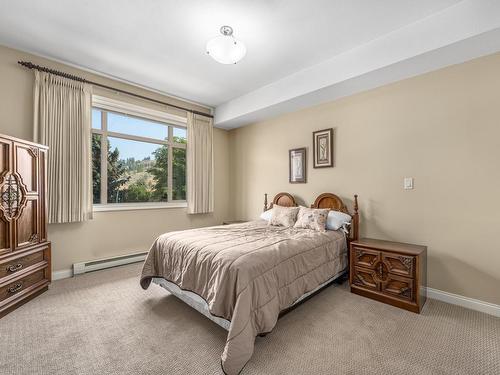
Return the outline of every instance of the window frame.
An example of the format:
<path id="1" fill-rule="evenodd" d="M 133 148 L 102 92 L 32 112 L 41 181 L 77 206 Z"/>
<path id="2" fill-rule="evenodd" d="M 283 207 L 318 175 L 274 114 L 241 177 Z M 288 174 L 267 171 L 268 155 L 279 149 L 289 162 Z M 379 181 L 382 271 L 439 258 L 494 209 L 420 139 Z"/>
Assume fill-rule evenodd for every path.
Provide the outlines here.
<path id="1" fill-rule="evenodd" d="M 173 172 L 173 152 L 174 148 L 185 149 L 188 141 L 186 133 L 186 144 L 174 142 L 173 137 L 174 128 L 178 128 L 187 129 L 187 118 L 137 105 L 124 102 L 109 98 L 93 95 L 92 98 L 92 110 L 95 109 L 99 110 L 101 114 L 101 129 L 96 129 L 91 127 L 91 137 L 95 134 L 99 134 L 101 139 L 100 172 L 101 172 L 100 191 L 100 204 L 93 204 L 93 211 L 113 211 L 166 208 L 183 208 L 187 207 L 187 200 L 172 200 Z M 168 163 L 167 170 L 168 174 L 167 181 L 167 190 L 168 202 L 140 202 L 118 203 L 108 203 L 107 153 L 108 143 L 108 137 L 123 139 L 167 146 Z M 107 116 L 109 112 L 124 116 L 132 117 L 143 120 L 147 120 L 162 124 L 167 127 L 167 140 L 161 140 L 153 138 L 133 135 L 118 132 L 108 131 Z"/>

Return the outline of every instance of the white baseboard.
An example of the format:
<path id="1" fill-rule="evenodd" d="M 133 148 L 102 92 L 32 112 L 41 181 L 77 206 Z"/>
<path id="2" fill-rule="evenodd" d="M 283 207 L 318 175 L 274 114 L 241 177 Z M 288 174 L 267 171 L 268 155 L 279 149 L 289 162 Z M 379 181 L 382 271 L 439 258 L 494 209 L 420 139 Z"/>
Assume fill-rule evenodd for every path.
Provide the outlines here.
<path id="1" fill-rule="evenodd" d="M 500 317 L 500 305 L 498 305 L 467 297 L 427 287 L 427 297 L 466 308 L 481 312 L 498 317 Z"/>
<path id="2" fill-rule="evenodd" d="M 73 272 L 71 269 L 68 269 L 64 270 L 56 271 L 52 272 L 52 279 L 53 281 L 62 279 L 69 278 L 73 276 Z"/>

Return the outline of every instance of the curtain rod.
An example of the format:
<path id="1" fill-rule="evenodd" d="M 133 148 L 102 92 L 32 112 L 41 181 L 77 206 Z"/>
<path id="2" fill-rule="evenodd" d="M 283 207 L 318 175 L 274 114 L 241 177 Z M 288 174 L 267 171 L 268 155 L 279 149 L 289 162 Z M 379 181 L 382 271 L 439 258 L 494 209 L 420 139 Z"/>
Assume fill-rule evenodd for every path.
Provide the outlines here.
<path id="1" fill-rule="evenodd" d="M 33 69 L 44 72 L 63 77 L 69 79 L 89 84 L 103 88 L 109 90 L 117 92 L 159 104 L 174 108 L 210 118 L 214 118 L 213 115 L 190 109 L 184 107 L 171 104 L 158 100 L 124 90 L 115 88 L 102 84 L 96 82 L 90 81 L 81 77 L 46 67 L 41 66 L 34 64 L 31 62 L 22 61 L 18 61 L 18 65 L 19 64 L 29 69 Z"/>

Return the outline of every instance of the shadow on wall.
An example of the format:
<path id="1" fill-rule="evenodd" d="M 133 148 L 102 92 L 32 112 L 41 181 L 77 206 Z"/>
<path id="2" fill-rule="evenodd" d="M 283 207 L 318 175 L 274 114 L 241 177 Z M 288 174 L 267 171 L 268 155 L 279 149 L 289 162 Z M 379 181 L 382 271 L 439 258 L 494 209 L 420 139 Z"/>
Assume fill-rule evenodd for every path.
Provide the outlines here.
<path id="1" fill-rule="evenodd" d="M 481 290 L 487 290 L 491 289 L 491 285 L 500 285 L 500 276 L 486 273 L 482 270 L 470 264 L 451 256 L 447 255 L 442 252 L 433 251 L 432 246 L 428 250 L 428 265 L 432 268 L 428 270 L 428 275 L 434 275 L 432 278 L 432 287 L 439 289 L 442 281 L 445 280 L 447 285 L 453 285 L 454 289 L 445 291 L 463 296 L 472 295 L 471 290 L 467 289 L 468 284 L 467 280 L 474 279 L 474 288 Z M 500 304 L 500 294 L 494 295 L 486 295 L 476 295 L 474 298 L 487 302 L 495 304 Z M 442 290 L 446 290 L 443 286 Z"/>

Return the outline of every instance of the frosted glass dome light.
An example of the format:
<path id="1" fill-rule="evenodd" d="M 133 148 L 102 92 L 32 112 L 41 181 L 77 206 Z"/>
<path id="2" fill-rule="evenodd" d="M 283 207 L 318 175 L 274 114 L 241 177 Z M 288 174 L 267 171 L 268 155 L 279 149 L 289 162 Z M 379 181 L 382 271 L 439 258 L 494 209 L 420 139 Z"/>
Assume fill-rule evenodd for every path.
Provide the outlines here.
<path id="1" fill-rule="evenodd" d="M 208 41 L 206 47 L 206 52 L 216 61 L 222 64 L 235 64 L 241 60 L 246 54 L 246 48 L 243 42 L 236 39 L 233 35 L 233 29 L 229 26 L 222 26 L 220 30 L 222 35 L 214 38 Z"/>

